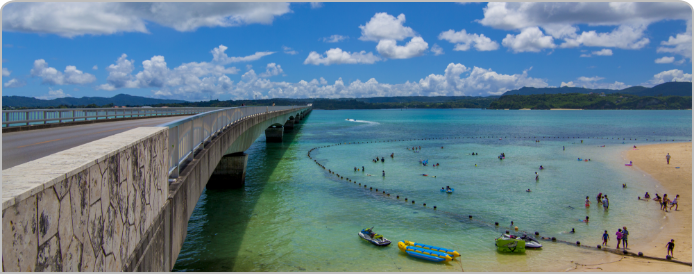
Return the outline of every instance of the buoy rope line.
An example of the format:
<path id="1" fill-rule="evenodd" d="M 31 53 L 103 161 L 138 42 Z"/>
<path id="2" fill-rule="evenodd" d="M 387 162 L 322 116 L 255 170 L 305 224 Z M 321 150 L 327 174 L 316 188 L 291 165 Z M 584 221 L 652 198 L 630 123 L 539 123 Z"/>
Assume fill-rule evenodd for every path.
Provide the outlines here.
<path id="1" fill-rule="evenodd" d="M 431 138 L 388 140 L 381 141 L 359 142 L 345 142 L 311 148 L 306 155 L 326 172 L 330 175 L 335 175 L 334 181 L 342 180 L 346 182 L 351 182 L 361 188 L 362 184 L 347 177 L 342 176 L 331 169 L 326 168 L 326 166 L 320 163 L 311 156 L 312 152 L 320 148 L 327 148 L 342 145 L 371 144 L 376 143 L 385 143 L 407 141 L 418 141 L 441 140 L 460 139 L 491 138 L 508 138 L 502 137 L 486 136 L 488 137 L 459 137 Z M 581 245 L 579 240 L 575 243 L 567 241 L 560 240 L 555 237 L 542 237 L 537 240 L 542 240 L 563 243 L 567 244 L 571 246 L 594 250 L 600 250 L 621 255 L 627 255 L 640 258 L 644 258 L 662 261 L 671 262 L 692 266 L 692 262 L 687 262 L 643 255 L 627 251 L 614 250 L 605 248 Z M 415 200 L 409 200 L 409 198 L 400 199 L 400 195 L 391 196 L 392 192 L 388 192 L 384 189 L 375 188 L 363 184 L 364 190 L 368 187 L 371 192 L 375 189 L 376 194 L 382 194 L 380 197 L 406 201 L 406 203 L 411 201 L 411 204 L 415 205 Z M 482 226 L 491 227 L 495 229 L 499 228 L 499 222 L 492 223 L 473 218 L 473 215 L 468 215 L 468 222 L 473 222 Z M 458 217 L 460 222 L 464 222 L 464 215 L 443 210 L 441 210 L 434 205 L 432 208 L 434 211 Z M 533 235 L 532 233 L 522 230 L 515 230 L 529 235 Z M 594 137 L 594 139 L 608 139 L 604 137 Z M 579 137 L 559 137 L 562 138 L 581 138 Z M 534 235 L 539 236 L 539 232 L 535 232 Z M 424 202 L 423 207 L 429 208 Z M 520 138 L 531 138 L 529 137 L 517 137 Z M 462 262 L 461 267 L 462 270 Z"/>

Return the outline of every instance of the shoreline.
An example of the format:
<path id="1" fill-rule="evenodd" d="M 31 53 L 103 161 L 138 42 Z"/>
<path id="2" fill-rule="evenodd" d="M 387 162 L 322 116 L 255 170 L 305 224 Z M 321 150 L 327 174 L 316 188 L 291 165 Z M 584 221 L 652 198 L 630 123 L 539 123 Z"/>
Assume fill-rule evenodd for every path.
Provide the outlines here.
<path id="1" fill-rule="evenodd" d="M 667 193 L 669 198 L 673 199 L 675 195 L 680 194 L 678 201 L 680 208 L 676 211 L 662 212 L 663 216 L 661 223 L 660 231 L 648 238 L 646 242 L 630 243 L 629 251 L 636 252 L 642 251 L 645 256 L 665 257 L 666 251 L 665 245 L 671 238 L 675 240 L 674 260 L 692 262 L 692 211 L 691 207 L 692 201 L 691 195 L 692 191 L 692 142 L 686 142 L 682 143 L 662 144 L 653 144 L 637 146 L 637 150 L 629 149 L 622 154 L 626 160 L 632 160 L 637 172 L 642 172 L 656 180 L 657 184 L 653 188 L 661 187 L 660 192 Z M 692 267 L 674 263 L 634 257 L 614 255 L 604 257 L 575 268 L 571 271 L 605 271 L 628 272 L 640 272 L 644 271 L 655 272 L 671 271 L 675 272 L 692 271 Z M 649 210 L 658 210 L 657 203 L 649 202 Z M 666 162 L 665 156 L 669 152 L 672 158 L 669 166 Z M 654 197 L 656 192 L 648 192 Z"/>

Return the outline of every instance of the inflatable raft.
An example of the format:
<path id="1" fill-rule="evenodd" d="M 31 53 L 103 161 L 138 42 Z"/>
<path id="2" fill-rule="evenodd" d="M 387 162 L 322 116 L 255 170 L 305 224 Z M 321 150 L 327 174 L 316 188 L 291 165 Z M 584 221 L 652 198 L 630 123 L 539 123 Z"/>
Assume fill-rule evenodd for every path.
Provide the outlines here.
<path id="1" fill-rule="evenodd" d="M 457 257 L 461 255 L 457 252 L 457 251 L 449 249 L 434 246 L 423 244 L 413 242 L 405 240 L 404 243 L 408 246 L 412 246 L 425 249 L 441 252 L 445 253 L 453 257 Z"/>
<path id="2" fill-rule="evenodd" d="M 399 249 L 404 252 L 413 257 L 438 262 L 450 261 L 454 258 L 452 256 L 446 253 L 429 249 L 408 245 L 405 243 L 413 243 L 408 241 L 399 241 L 398 244 Z"/>
<path id="3" fill-rule="evenodd" d="M 515 238 L 515 236 L 511 237 L 510 235 L 506 235 L 502 234 L 502 236 L 496 239 L 496 244 L 498 251 L 502 252 L 521 253 L 525 253 L 525 241 L 521 239 Z"/>

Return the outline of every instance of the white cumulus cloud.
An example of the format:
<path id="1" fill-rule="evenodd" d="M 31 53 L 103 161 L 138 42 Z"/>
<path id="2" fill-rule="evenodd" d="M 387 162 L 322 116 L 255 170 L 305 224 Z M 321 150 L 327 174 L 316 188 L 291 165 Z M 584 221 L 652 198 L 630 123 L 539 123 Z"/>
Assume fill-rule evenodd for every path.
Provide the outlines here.
<path id="1" fill-rule="evenodd" d="M 99 66 L 95 65 L 91 68 L 94 70 L 98 70 L 98 67 Z"/>
<path id="2" fill-rule="evenodd" d="M 646 27 L 645 25 L 635 26 L 621 25 L 616 29 L 609 33 L 599 33 L 593 30 L 594 31 L 583 32 L 573 38 L 564 38 L 565 42 L 559 46 L 563 48 L 577 47 L 581 45 L 596 47 L 614 47 L 624 49 L 641 49 L 651 41 L 647 38 L 642 38 Z"/>
<path id="3" fill-rule="evenodd" d="M 456 32 L 453 29 L 440 33 L 438 37 L 439 40 L 445 40 L 451 43 L 455 44 L 454 51 L 465 51 L 469 50 L 472 45 L 479 51 L 490 51 L 498 49 L 499 46 L 498 43 L 485 36 L 482 34 L 476 34 L 474 33 L 468 34 L 465 29 L 460 30 L 462 31 Z"/>
<path id="4" fill-rule="evenodd" d="M 313 9 L 317 9 L 323 7 L 323 3 L 321 2 L 310 2 L 310 7 Z"/>
<path id="5" fill-rule="evenodd" d="M 3 87 L 8 88 L 15 88 L 24 86 L 26 83 L 16 78 L 14 78 L 4 84 Z"/>
<path id="6" fill-rule="evenodd" d="M 34 98 L 45 100 L 49 100 L 58 98 L 71 97 L 73 97 L 69 94 L 65 94 L 62 89 L 54 90 L 50 88 L 49 87 L 49 91 L 47 95 L 39 96 Z"/>
<path id="7" fill-rule="evenodd" d="M 664 57 L 656 59 L 655 58 L 655 63 L 660 64 L 662 64 L 673 63 L 675 58 L 674 57 L 670 57 L 664 56 Z"/>
<path id="8" fill-rule="evenodd" d="M 220 57 L 220 52 L 212 51 L 213 57 L 217 57 L 218 61 L 208 62 L 196 62 L 184 63 L 172 69 L 168 67 L 164 56 L 155 56 L 142 62 L 143 70 L 133 75 L 134 65 L 134 60 L 128 60 L 126 54 L 122 54 L 117 61 L 106 68 L 109 73 L 106 84 L 99 85 L 96 89 L 113 90 L 121 88 L 156 88 L 152 95 L 159 97 L 181 96 L 193 99 L 204 99 L 213 94 L 222 94 L 230 91 L 233 83 L 226 74 L 237 74 L 239 69 L 232 67 L 225 67 L 221 64 L 232 58 L 223 53 L 226 47 L 220 50 L 224 57 Z M 267 73 L 282 73 L 282 69 L 276 64 L 274 70 L 269 67 Z M 224 46 L 220 46 L 217 50 Z"/>
<path id="9" fill-rule="evenodd" d="M 610 49 L 603 49 L 599 51 L 593 51 L 592 53 L 593 55 L 604 56 L 612 56 L 613 54 L 612 50 Z"/>
<path id="10" fill-rule="evenodd" d="M 565 2 L 561 3 L 553 2 L 514 2 L 510 3 L 496 2 L 490 2 L 484 9 L 484 18 L 476 21 L 483 25 L 506 30 L 520 30 L 532 27 L 539 27 L 556 39 L 564 39 L 561 48 L 582 46 L 603 47 L 612 47 L 626 49 L 641 49 L 650 42 L 648 38 L 644 37 L 646 28 L 654 22 L 665 20 L 684 20 L 691 26 L 691 9 L 686 3 L 680 2 Z M 597 26 L 617 26 L 611 32 L 599 33 L 594 30 L 584 31 L 578 34 L 578 25 Z M 680 50 L 675 47 L 664 49 L 663 53 L 676 51 L 691 55 L 691 45 L 689 51 Z"/>
<path id="11" fill-rule="evenodd" d="M 428 44 L 420 37 L 414 37 L 404 46 L 398 46 L 395 40 L 388 39 L 380 40 L 376 48 L 379 53 L 383 56 L 387 58 L 396 59 L 406 59 L 422 55 L 428 48 Z"/>
<path id="12" fill-rule="evenodd" d="M 606 78 L 597 76 L 589 77 L 581 76 L 574 81 L 565 82 L 561 82 L 561 87 L 581 87 L 591 89 L 604 89 L 621 90 L 630 86 L 622 82 L 616 81 L 613 83 L 603 83 L 597 82 Z"/>
<path id="13" fill-rule="evenodd" d="M 417 34 L 410 27 L 406 27 L 402 24 L 405 22 L 405 14 L 400 14 L 397 18 L 384 12 L 382 13 L 377 13 L 363 26 L 359 26 L 362 36 L 358 39 L 366 41 L 377 41 L 387 39 L 400 41 L 406 38 L 415 36 Z"/>
<path id="14" fill-rule="evenodd" d="M 2 75 L 3 77 L 7 77 L 10 76 L 11 71 L 10 71 L 6 68 L 3 67 L 2 70 Z"/>
<path id="15" fill-rule="evenodd" d="M 93 82 L 96 80 L 94 75 L 77 70 L 75 66 L 67 66 L 63 73 L 52 67 L 48 67 L 48 63 L 43 59 L 39 59 L 34 61 L 34 66 L 31 70 L 31 75 L 35 77 L 39 77 L 43 78 L 42 83 L 46 84 L 55 85 L 78 84 L 85 84 Z"/>
<path id="16" fill-rule="evenodd" d="M 531 27 L 522 30 L 520 34 L 516 35 L 508 34 L 502 41 L 502 45 L 509 48 L 515 52 L 538 52 L 544 49 L 552 49 L 556 47 L 553 41 L 553 37 L 544 35 L 540 29 L 536 27 Z"/>
<path id="17" fill-rule="evenodd" d="M 518 74 L 501 74 L 492 70 L 477 67 L 469 68 L 461 64 L 450 63 L 446 68 L 443 74 L 431 74 L 415 82 L 408 82 L 398 84 L 380 83 L 375 78 L 371 78 L 366 81 L 356 80 L 346 84 L 342 78 L 335 80 L 333 84 L 329 84 L 325 79 L 302 80 L 296 83 L 284 82 L 274 82 L 259 77 L 250 69 L 232 91 L 231 95 L 233 99 L 260 98 L 336 98 L 394 96 L 478 96 L 497 95 L 512 89 L 517 89 L 525 86 L 534 87 L 548 87 L 547 83 L 541 79 L 533 78 L 528 76 L 528 69 Z"/>
<path id="18" fill-rule="evenodd" d="M 436 56 L 444 54 L 444 52 L 442 48 L 436 44 L 434 44 L 431 48 L 431 50 L 434 54 Z"/>
<path id="19" fill-rule="evenodd" d="M 339 48 L 332 48 L 325 52 L 325 56 L 322 55 L 314 51 L 310 52 L 308 57 L 305 59 L 304 64 L 322 65 L 345 64 L 372 64 L 382 59 L 370 52 L 361 51 L 352 53 L 344 51 Z"/>
<path id="20" fill-rule="evenodd" d="M 269 63 L 266 68 L 266 72 L 260 74 L 259 76 L 262 77 L 269 77 L 283 74 L 284 72 L 280 65 L 278 65 L 275 63 Z"/>
<path id="21" fill-rule="evenodd" d="M 554 31 L 574 25 L 585 24 L 593 26 L 615 26 L 624 24 L 633 25 L 647 25 L 656 21 L 677 19 L 682 20 L 691 20 L 691 10 L 685 2 L 513 2 L 509 3 L 499 2 L 491 2 L 483 9 L 484 18 L 476 21 L 483 25 L 499 29 L 510 30 L 523 29 L 529 27 L 553 28 Z"/>
<path id="22" fill-rule="evenodd" d="M 231 63 L 255 61 L 265 56 L 273 54 L 275 52 L 257 52 L 252 55 L 241 57 L 230 57 L 224 52 L 229 48 L 221 44 L 219 47 L 213 49 L 211 52 L 213 55 L 213 61 L 225 65 Z"/>
<path id="23" fill-rule="evenodd" d="M 664 71 L 654 75 L 652 79 L 646 82 L 641 85 L 649 87 L 668 82 L 692 82 L 692 74 L 685 73 L 681 70 L 677 69 L 672 70 Z"/>
<path id="24" fill-rule="evenodd" d="M 689 26 L 686 33 L 678 34 L 674 37 L 670 36 L 668 41 L 661 41 L 661 47 L 656 48 L 658 53 L 662 52 L 678 54 L 690 59 L 691 59 L 692 55 L 692 37 L 690 28 Z"/>
<path id="25" fill-rule="evenodd" d="M 298 52 L 289 47 L 284 46 L 282 47 L 284 52 L 284 53 L 292 55 L 294 55 L 298 54 Z"/>
<path id="26" fill-rule="evenodd" d="M 15 2 L 5 6 L 2 11 L 2 21 L 3 31 L 57 34 L 66 37 L 72 37 L 89 34 L 94 35 L 105 35 L 123 32 L 137 32 L 148 33 L 146 25 L 151 22 L 180 31 L 193 31 L 201 27 L 230 27 L 248 24 L 271 24 L 275 17 L 291 12 L 289 3 L 271 2 L 225 2 L 203 3 L 169 2 L 40 2 Z"/>
<path id="27" fill-rule="evenodd" d="M 347 36 L 339 35 L 335 34 L 337 35 L 331 35 L 330 37 L 326 37 L 322 38 L 322 41 L 328 43 L 335 43 L 346 40 L 350 37 Z"/>

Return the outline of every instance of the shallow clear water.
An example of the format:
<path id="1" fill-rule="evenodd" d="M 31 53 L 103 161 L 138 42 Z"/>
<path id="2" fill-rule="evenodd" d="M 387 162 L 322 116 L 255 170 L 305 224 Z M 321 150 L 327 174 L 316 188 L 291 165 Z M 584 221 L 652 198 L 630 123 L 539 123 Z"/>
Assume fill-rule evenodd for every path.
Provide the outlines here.
<path id="1" fill-rule="evenodd" d="M 636 200 L 648 190 L 652 195 L 658 190 L 656 182 L 624 165 L 621 153 L 634 145 L 691 140 L 692 111 L 502 111 L 480 110 L 366 110 L 314 111 L 280 144 L 266 143 L 262 135 L 250 149 L 245 187 L 239 190 L 204 191 L 189 222 L 187 238 L 173 270 L 180 271 L 461 271 L 560 271 L 572 266 L 571 260 L 605 254 L 560 243 L 543 242 L 543 250 L 528 250 L 524 256 L 497 253 L 493 240 L 513 222 L 521 230 L 595 246 L 601 242 L 600 236 L 606 228 L 612 236 L 618 227 L 629 226 L 630 243 L 641 241 L 659 228 L 652 220 L 662 215 L 652 204 Z M 397 249 L 396 241 L 407 240 L 458 250 L 463 257 L 449 263 L 433 263 L 409 257 Z M 389 247 L 376 247 L 360 239 L 356 232 L 371 226 L 394 243 Z M 610 209 L 606 212 L 594 200 L 600 191 L 610 197 Z M 313 159 L 357 184 L 340 179 L 315 164 Z M 455 188 L 454 194 L 440 193 L 444 186 Z M 328 146 L 311 152 L 312 160 L 306 156 L 310 148 Z M 418 153 L 405 149 L 413 146 L 423 147 Z M 377 156 L 386 158 L 384 163 L 370 161 Z M 585 196 L 590 196 L 591 207 L 584 207 Z M 347 142 L 373 142 L 377 143 L 334 145 Z M 355 167 L 365 166 L 365 172 L 354 172 Z M 419 165 L 419 159 L 430 161 L 428 166 Z M 501 162 L 497 157 L 503 151 L 507 158 Z M 590 162 L 579 162 L 576 158 L 591 158 Z M 590 215 L 590 224 L 579 222 Z M 577 234 L 565 234 L 574 227 Z M 437 137 L 433 140 L 410 140 Z"/>

